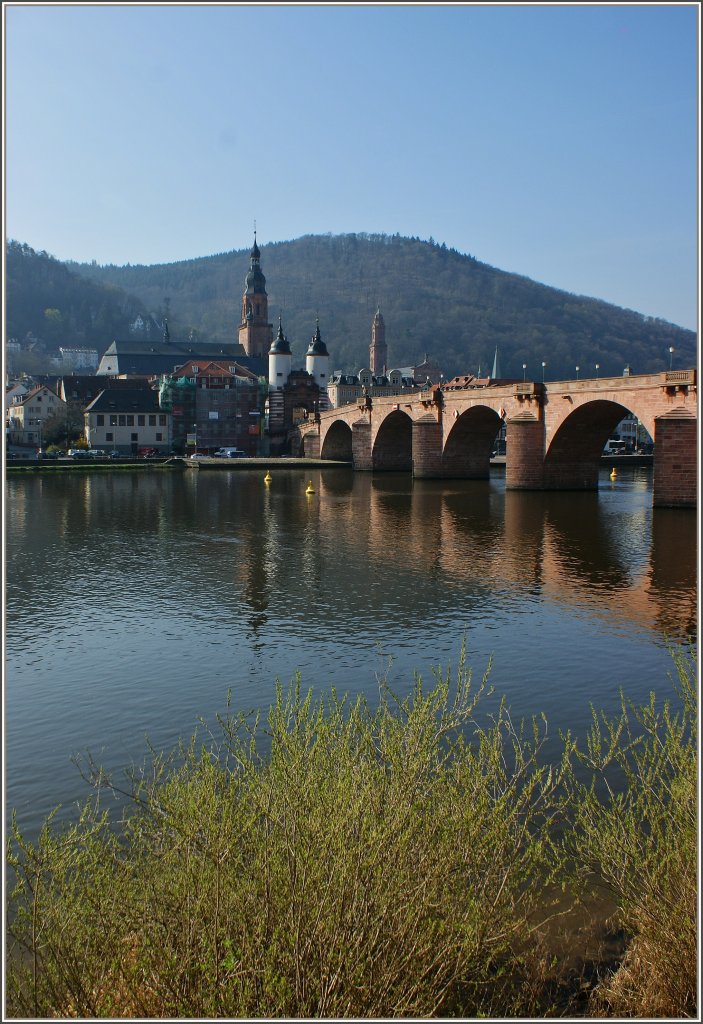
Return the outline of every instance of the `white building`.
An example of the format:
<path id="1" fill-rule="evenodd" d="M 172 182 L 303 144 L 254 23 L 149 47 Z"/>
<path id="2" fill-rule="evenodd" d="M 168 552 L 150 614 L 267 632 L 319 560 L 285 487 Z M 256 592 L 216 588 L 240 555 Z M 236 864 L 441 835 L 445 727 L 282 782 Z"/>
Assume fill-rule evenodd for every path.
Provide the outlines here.
<path id="1" fill-rule="evenodd" d="M 85 435 L 89 448 L 93 448 L 117 451 L 121 454 L 137 454 L 141 448 L 153 448 L 162 453 L 170 452 L 171 438 L 171 415 L 160 408 L 158 392 L 149 388 L 117 389 L 110 388 L 102 391 L 84 410 Z"/>
<path id="2" fill-rule="evenodd" d="M 7 408 L 7 439 L 10 444 L 41 447 L 42 443 L 42 426 L 49 417 L 66 410 L 66 403 L 47 387 L 43 385 L 32 387 L 26 394 L 15 394 Z"/>

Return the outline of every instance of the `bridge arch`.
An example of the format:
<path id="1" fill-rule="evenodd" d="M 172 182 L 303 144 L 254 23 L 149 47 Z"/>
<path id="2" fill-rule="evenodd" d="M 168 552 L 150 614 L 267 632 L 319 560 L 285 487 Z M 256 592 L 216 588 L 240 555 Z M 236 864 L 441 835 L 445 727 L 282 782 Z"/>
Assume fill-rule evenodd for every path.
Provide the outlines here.
<path id="1" fill-rule="evenodd" d="M 372 462 L 373 470 L 384 471 L 411 471 L 413 466 L 412 455 L 412 418 L 404 412 L 396 410 L 385 416 L 379 426 L 373 443 L 372 454 Z"/>
<path id="2" fill-rule="evenodd" d="M 579 406 L 565 416 L 548 443 L 544 461 L 544 488 L 564 490 L 597 490 L 602 451 L 606 442 L 617 425 L 629 412 L 625 406 L 611 400 L 591 400 Z"/>
<path id="3" fill-rule="evenodd" d="M 352 461 L 352 427 L 347 423 L 340 419 L 331 424 L 323 439 L 320 455 L 322 459 L 345 461 Z"/>
<path id="4" fill-rule="evenodd" d="M 501 417 L 495 410 L 487 406 L 477 405 L 464 411 L 455 419 L 444 445 L 442 463 L 443 475 L 447 477 L 474 479 L 488 479 L 490 470 L 490 459 L 493 451 L 495 440 L 501 425 Z"/>

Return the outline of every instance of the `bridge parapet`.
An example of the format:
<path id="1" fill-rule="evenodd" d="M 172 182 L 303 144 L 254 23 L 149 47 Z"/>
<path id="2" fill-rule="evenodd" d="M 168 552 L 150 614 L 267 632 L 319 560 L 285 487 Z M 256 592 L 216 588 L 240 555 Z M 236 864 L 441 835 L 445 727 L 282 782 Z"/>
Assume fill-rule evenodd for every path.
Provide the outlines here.
<path id="1" fill-rule="evenodd" d="M 672 384 L 687 384 L 690 386 L 695 386 L 696 382 L 696 369 L 688 369 L 690 370 L 672 371 L 667 371 L 665 374 L 665 380 L 667 385 Z"/>

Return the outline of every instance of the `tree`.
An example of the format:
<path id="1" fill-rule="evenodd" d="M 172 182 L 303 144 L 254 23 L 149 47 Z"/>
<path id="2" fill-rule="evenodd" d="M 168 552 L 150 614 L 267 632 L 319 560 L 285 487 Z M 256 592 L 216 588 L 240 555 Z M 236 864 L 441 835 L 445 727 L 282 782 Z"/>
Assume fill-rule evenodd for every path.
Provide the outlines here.
<path id="1" fill-rule="evenodd" d="M 84 431 L 84 421 L 83 410 L 79 402 L 71 400 L 66 404 L 64 408 L 50 415 L 42 423 L 42 437 L 45 444 L 69 445 L 71 443 L 82 439 Z"/>

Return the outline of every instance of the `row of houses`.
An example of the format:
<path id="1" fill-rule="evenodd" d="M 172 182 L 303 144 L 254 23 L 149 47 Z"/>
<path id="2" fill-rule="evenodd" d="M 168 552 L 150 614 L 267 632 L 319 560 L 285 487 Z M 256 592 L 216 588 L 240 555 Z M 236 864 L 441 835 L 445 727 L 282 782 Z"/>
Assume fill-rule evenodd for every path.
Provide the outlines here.
<path id="1" fill-rule="evenodd" d="M 205 449 L 232 445 L 254 456 L 262 451 L 262 424 L 265 414 L 266 389 L 257 375 L 242 367 L 205 361 L 190 360 L 170 374 L 153 377 L 113 377 L 90 375 L 47 378 L 22 378 L 6 392 L 6 434 L 8 443 L 16 446 L 45 448 L 50 441 L 66 448 L 79 432 L 90 447 L 134 455 L 142 448 L 154 448 L 158 453 L 185 452 L 189 446 Z"/>

